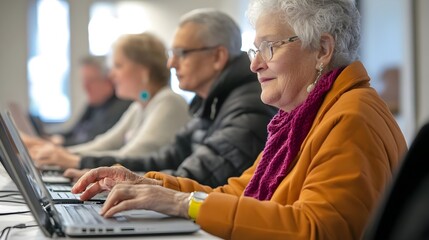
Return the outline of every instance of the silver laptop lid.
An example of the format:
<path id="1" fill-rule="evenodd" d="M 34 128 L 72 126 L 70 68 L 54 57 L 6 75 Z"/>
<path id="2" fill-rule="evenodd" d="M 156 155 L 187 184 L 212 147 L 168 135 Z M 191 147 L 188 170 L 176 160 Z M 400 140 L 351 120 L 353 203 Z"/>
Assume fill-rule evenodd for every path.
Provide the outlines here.
<path id="1" fill-rule="evenodd" d="M 49 204 L 50 196 L 43 182 L 39 170 L 35 166 L 27 151 L 27 149 L 24 145 L 20 137 L 17 129 L 14 123 L 13 119 L 8 111 L 1 111 L 1 118 L 4 124 L 3 133 L 8 137 L 4 139 L 3 144 L 11 146 L 14 150 L 14 156 L 8 156 L 12 159 L 15 159 L 18 169 L 15 170 L 22 173 L 31 185 L 34 191 L 44 204 L 45 205 Z"/>
<path id="2" fill-rule="evenodd" d="M 25 114 L 23 110 L 19 104 L 15 102 L 9 102 L 8 104 L 7 102 L 7 107 L 12 115 L 16 120 L 15 122 L 18 129 L 28 135 L 33 136 L 38 136 L 37 130 L 35 129 L 33 124 L 31 123 L 30 118 L 27 114 Z"/>
<path id="3" fill-rule="evenodd" d="M 45 207 L 50 203 L 43 199 L 43 195 L 36 182 L 37 180 L 33 178 L 34 182 L 29 181 L 29 177 L 25 175 L 24 171 L 19 170 L 22 168 L 21 161 L 18 156 L 17 146 L 12 144 L 11 136 L 4 120 L 4 113 L 1 113 L 0 120 L 0 148 L 2 155 L 2 162 L 5 168 L 17 186 L 18 189 L 22 195 L 36 221 L 45 236 L 52 236 L 56 231 L 55 222 L 51 219 L 51 215 L 47 211 Z"/>
<path id="4" fill-rule="evenodd" d="M 19 134 L 13 119 L 9 112 L 5 111 L 6 112 L 2 112 L 2 117 L 4 122 L 6 126 L 6 130 L 10 134 L 11 138 L 10 145 L 16 146 L 17 152 L 17 157 L 20 161 L 22 168 L 17 171 L 24 171 L 25 176 L 27 176 L 29 181 L 33 185 L 36 192 L 38 192 L 41 198 L 47 205 L 49 201 L 56 203 L 82 203 L 78 196 L 70 193 L 54 193 L 48 190 L 45 184 L 47 179 L 46 177 L 53 179 L 50 183 L 55 183 L 70 184 L 70 180 L 62 176 L 48 176 L 42 177 L 40 171 L 36 167 L 28 152 L 26 147 L 22 141 Z M 106 196 L 100 194 L 89 201 L 104 202 Z M 60 181 L 55 181 L 55 179 L 66 179 L 68 182 Z"/>

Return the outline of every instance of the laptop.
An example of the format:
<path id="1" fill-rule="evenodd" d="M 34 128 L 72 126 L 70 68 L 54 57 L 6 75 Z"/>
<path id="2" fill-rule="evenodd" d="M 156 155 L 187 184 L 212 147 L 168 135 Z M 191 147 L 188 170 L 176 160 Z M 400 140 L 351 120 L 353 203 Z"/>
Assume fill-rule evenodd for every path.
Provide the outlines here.
<path id="1" fill-rule="evenodd" d="M 8 144 L 4 137 L 10 137 L 5 131 L 5 125 L 2 117 L 0 119 L 0 159 L 17 186 L 42 232 L 48 237 L 57 236 L 82 237 L 99 236 L 118 236 L 141 235 L 178 234 L 192 233 L 200 230 L 200 226 L 189 220 L 170 216 L 153 211 L 145 210 L 132 210 L 126 211 L 116 214 L 111 218 L 105 218 L 99 215 L 102 205 L 89 203 L 81 204 L 54 204 L 50 196 L 47 192 L 46 188 L 40 187 L 40 179 L 31 176 L 27 176 L 24 171 L 19 171 L 22 167 L 21 162 L 16 156 L 19 155 L 15 145 Z"/>
<path id="2" fill-rule="evenodd" d="M 10 102 L 6 105 L 15 120 L 18 129 L 24 133 L 30 136 L 36 137 L 40 136 L 37 130 L 34 126 L 34 125 L 31 121 L 29 115 L 26 115 L 21 107 L 18 103 L 14 102 Z"/>
<path id="3" fill-rule="evenodd" d="M 9 157 L 16 162 L 20 167 L 16 170 L 21 172 L 25 176 L 32 182 L 37 183 L 39 187 L 51 195 L 52 200 L 56 203 L 81 203 L 80 196 L 79 194 L 73 194 L 70 192 L 71 188 L 70 180 L 68 179 L 68 183 L 64 185 L 46 183 L 45 179 L 41 178 L 39 170 L 35 166 L 25 146 L 21 140 L 18 132 L 11 117 L 8 112 L 2 112 L 0 115 L 0 139 L 4 146 L 10 146 L 10 148 L 14 150 Z M 101 203 L 105 201 L 107 195 L 104 193 L 98 195 L 91 199 L 91 201 L 95 201 Z M 9 172 L 13 166 L 5 166 L 5 169 Z"/>
<path id="4" fill-rule="evenodd" d="M 39 168 L 43 181 L 43 182 L 51 184 L 71 184 L 71 180 L 62 176 L 63 170 L 57 166 L 44 166 L 41 168 Z M 29 156 L 28 156 L 28 152 L 19 135 L 18 131 L 19 127 L 18 122 L 12 111 L 4 111 L 3 117 L 10 132 L 12 132 L 12 137 L 14 141 L 23 148 L 19 148 L 22 152 L 22 154 L 27 156 L 24 160 L 31 160 Z"/>
<path id="5" fill-rule="evenodd" d="M 18 103 L 14 102 L 7 102 L 7 108 L 9 113 L 16 127 L 19 131 L 28 135 L 32 137 L 42 138 L 48 135 L 45 130 L 44 125 L 40 117 L 29 114 L 25 114 L 22 108 Z M 44 166 L 42 170 L 50 175 L 56 175 L 61 174 L 61 168 L 54 166 Z M 49 176 L 50 181 L 56 181 L 55 177 Z M 64 180 L 60 181 L 64 183 Z"/>
<path id="6" fill-rule="evenodd" d="M 429 239 L 429 209 L 428 205 L 429 199 L 429 123 L 426 123 L 419 131 L 413 141 L 400 166 L 395 174 L 391 183 L 387 188 L 364 233 L 363 239 L 368 240 L 372 240 L 381 239 L 385 240 L 394 239 Z"/>

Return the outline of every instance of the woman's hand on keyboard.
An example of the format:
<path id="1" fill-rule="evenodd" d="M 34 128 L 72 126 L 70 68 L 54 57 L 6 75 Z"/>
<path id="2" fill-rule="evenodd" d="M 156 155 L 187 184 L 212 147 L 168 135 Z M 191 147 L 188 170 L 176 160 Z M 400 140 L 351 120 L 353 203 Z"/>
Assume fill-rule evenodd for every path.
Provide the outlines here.
<path id="1" fill-rule="evenodd" d="M 85 201 L 91 198 L 97 194 L 104 191 L 110 191 L 117 183 L 135 184 L 162 185 L 162 181 L 153 179 L 146 178 L 135 173 L 121 166 L 115 166 L 113 167 L 100 167 L 89 171 L 82 176 L 72 188 L 72 193 L 82 193 L 81 200 Z"/>
<path id="2" fill-rule="evenodd" d="M 35 163 L 38 167 L 46 165 L 52 165 L 61 167 L 62 169 L 73 168 L 77 168 L 82 158 L 78 155 L 74 154 L 70 152 L 66 149 L 64 147 L 58 146 L 52 143 L 46 143 L 46 144 L 36 147 L 31 148 L 29 151 L 30 156 L 31 156 Z"/>
<path id="3" fill-rule="evenodd" d="M 177 216 L 185 218 L 188 218 L 189 200 L 190 193 L 181 192 L 159 186 L 149 185 L 141 185 L 117 184 L 111 191 L 102 208 L 100 214 L 105 217 L 111 217 L 116 213 L 133 209 L 141 209 L 152 210 L 172 216 Z"/>

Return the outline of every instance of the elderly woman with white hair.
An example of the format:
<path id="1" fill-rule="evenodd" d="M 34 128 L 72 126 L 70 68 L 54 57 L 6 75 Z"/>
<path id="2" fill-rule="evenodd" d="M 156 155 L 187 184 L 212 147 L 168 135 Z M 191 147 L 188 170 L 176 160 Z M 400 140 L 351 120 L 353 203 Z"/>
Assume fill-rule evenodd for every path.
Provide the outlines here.
<path id="1" fill-rule="evenodd" d="M 356 60 L 359 43 L 360 17 L 353 0 L 251 0 L 247 14 L 256 31 L 255 44 L 257 50 L 249 50 L 252 71 L 257 73 L 262 89 L 261 99 L 267 104 L 277 107 L 279 111 L 268 125 L 269 136 L 264 149 L 253 165 L 239 177 L 229 179 L 228 184 L 214 189 L 185 178 L 178 178 L 155 172 L 147 173 L 144 177 L 138 176 L 121 167 L 101 168 L 93 170 L 82 177 L 74 187 L 73 192 L 84 192 L 81 199 L 86 199 L 103 190 L 111 190 L 101 214 L 106 217 L 127 209 L 144 208 L 195 220 L 206 231 L 221 238 L 234 239 L 359 239 L 374 208 L 406 148 L 405 140 L 389 109 L 369 83 L 369 78 L 361 62 Z"/>

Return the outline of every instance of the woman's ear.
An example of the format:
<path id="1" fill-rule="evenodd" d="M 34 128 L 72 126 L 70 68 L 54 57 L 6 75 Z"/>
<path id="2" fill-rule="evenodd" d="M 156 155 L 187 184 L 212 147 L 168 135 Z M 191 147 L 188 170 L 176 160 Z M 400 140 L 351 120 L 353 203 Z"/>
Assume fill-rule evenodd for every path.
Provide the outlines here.
<path id="1" fill-rule="evenodd" d="M 335 45 L 335 41 L 332 35 L 325 33 L 324 32 L 321 36 L 320 41 L 320 47 L 319 52 L 317 56 L 317 66 L 319 66 L 322 62 L 323 66 L 328 66 L 332 59 Z"/>
<path id="2" fill-rule="evenodd" d="M 215 58 L 214 68 L 219 71 L 223 70 L 228 61 L 229 57 L 229 53 L 228 49 L 223 46 L 219 46 L 216 50 L 216 54 Z"/>

